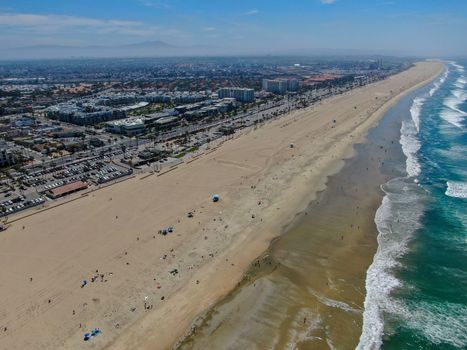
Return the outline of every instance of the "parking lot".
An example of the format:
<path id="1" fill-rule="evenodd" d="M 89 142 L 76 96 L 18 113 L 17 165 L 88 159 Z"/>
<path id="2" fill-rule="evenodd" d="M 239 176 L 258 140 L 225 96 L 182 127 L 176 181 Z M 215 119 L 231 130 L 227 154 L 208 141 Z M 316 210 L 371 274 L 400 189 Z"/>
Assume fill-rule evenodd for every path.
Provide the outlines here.
<path id="1" fill-rule="evenodd" d="M 78 181 L 82 181 L 86 182 L 90 185 L 104 183 L 132 173 L 132 170 L 112 162 L 108 156 L 100 156 L 92 159 L 83 160 L 69 165 L 57 166 L 51 169 L 31 171 L 23 177 L 22 182 L 25 187 L 34 187 L 38 192 L 42 193 L 57 187 L 70 183 Z"/>
<path id="2" fill-rule="evenodd" d="M 103 184 L 131 174 L 133 170 L 117 163 L 109 156 L 96 156 L 91 159 L 79 160 L 70 164 L 56 165 L 53 167 L 43 168 L 39 166 L 29 168 L 16 176 L 15 182 L 11 182 L 3 187 L 2 195 L 0 195 L 0 216 L 6 216 L 44 203 L 49 199 L 48 194 L 50 190 L 72 183 L 79 181 L 86 182 L 89 186 Z M 117 154 L 111 156 L 119 156 Z"/>
<path id="3" fill-rule="evenodd" d="M 30 198 L 28 199 L 24 196 L 18 196 L 0 203 L 0 216 L 5 216 L 36 206 L 42 204 L 47 200 L 45 198 L 40 196 L 35 198 Z"/>

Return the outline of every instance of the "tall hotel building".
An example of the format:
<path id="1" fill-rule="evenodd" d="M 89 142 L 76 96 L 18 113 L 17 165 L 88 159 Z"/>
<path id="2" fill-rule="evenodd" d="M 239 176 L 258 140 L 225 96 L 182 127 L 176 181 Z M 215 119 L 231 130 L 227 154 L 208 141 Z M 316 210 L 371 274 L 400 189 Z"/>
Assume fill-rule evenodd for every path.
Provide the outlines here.
<path id="1" fill-rule="evenodd" d="M 276 79 L 272 80 L 268 79 L 263 79 L 262 86 L 263 90 L 265 91 L 274 93 L 279 94 L 284 94 L 288 91 L 297 91 L 299 88 L 299 84 L 297 79 Z"/>
<path id="2" fill-rule="evenodd" d="M 253 89 L 245 88 L 235 88 L 231 87 L 233 88 L 222 88 L 218 90 L 219 99 L 220 98 L 234 98 L 239 101 L 242 102 L 253 102 L 255 98 L 254 90 Z"/>

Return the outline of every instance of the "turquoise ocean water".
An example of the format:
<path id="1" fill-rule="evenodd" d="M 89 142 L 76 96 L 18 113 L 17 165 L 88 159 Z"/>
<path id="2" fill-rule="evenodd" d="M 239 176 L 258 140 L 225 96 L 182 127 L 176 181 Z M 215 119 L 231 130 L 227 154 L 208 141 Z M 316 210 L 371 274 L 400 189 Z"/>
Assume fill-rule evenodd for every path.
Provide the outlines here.
<path id="1" fill-rule="evenodd" d="M 385 195 L 375 218 L 378 231 L 378 250 L 367 273 L 364 323 L 358 349 L 467 349 L 467 105 L 466 80 L 467 60 L 446 63 L 446 72 L 433 83 L 411 95 L 410 109 L 402 123 L 400 143 L 407 162 L 399 177 L 392 179 L 382 186 Z"/>

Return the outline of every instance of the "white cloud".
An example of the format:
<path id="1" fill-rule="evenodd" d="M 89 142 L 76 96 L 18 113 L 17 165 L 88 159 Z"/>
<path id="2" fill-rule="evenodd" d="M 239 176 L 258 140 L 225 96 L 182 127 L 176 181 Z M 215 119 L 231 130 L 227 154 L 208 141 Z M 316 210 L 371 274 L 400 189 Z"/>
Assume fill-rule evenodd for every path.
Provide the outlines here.
<path id="1" fill-rule="evenodd" d="M 247 16 L 252 16 L 260 14 L 258 13 L 260 12 L 256 9 L 252 9 L 254 10 L 251 10 L 247 12 L 246 13 Z"/>
<path id="2" fill-rule="evenodd" d="M 151 0 L 139 0 L 140 3 L 144 6 L 148 7 L 159 8 L 170 9 L 171 7 L 169 4 L 164 2 Z"/>
<path id="3" fill-rule="evenodd" d="M 64 32 L 71 34 L 92 34 L 96 35 L 103 34 L 117 34 L 140 37 L 145 37 L 183 34 L 179 30 L 159 26 L 136 21 L 109 19 L 98 19 L 94 18 L 60 15 L 43 15 L 19 13 L 0 13 L 0 31 L 28 34 L 28 33 L 43 34 L 61 34 Z"/>
<path id="4" fill-rule="evenodd" d="M 155 29 L 154 27 L 146 26 L 142 22 L 119 20 L 106 20 L 83 17 L 68 16 L 60 15 L 47 15 L 25 14 L 18 14 L 2 13 L 0 16 L 0 26 L 10 28 L 21 28 L 26 29 L 28 28 L 53 27 L 72 28 L 83 27 L 91 29 L 106 29 L 112 31 L 125 31 L 129 29 L 135 29 L 150 28 Z"/>

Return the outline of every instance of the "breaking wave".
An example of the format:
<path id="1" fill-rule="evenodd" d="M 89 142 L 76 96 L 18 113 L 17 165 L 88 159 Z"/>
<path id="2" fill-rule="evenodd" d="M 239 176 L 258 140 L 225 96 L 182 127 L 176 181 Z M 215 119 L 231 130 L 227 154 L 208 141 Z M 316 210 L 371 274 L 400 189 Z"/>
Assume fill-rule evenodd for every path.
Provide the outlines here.
<path id="1" fill-rule="evenodd" d="M 390 305 L 390 311 L 393 315 L 397 315 L 400 319 L 404 320 L 404 324 L 409 328 L 422 333 L 430 342 L 437 345 L 444 344 L 449 344 L 455 347 L 464 348 L 467 346 L 467 335 L 466 331 L 467 319 L 467 309 L 464 305 L 444 302 L 440 303 L 422 301 L 418 302 L 406 303 L 395 301 Z"/>
<path id="2" fill-rule="evenodd" d="M 382 203 L 375 214 L 375 221 L 378 232 L 378 249 L 373 261 L 367 272 L 366 285 L 367 292 L 364 304 L 363 325 L 360 339 L 357 349 L 362 350 L 368 350 L 379 349 L 382 344 L 382 338 L 384 330 L 384 314 L 392 311 L 396 302 L 390 295 L 393 290 L 402 284 L 396 277 L 393 270 L 399 265 L 398 259 L 406 252 L 408 243 L 417 229 L 421 227 L 420 220 L 423 213 L 423 194 L 419 186 L 406 178 L 396 178 L 381 187 L 385 193 Z"/>
<path id="3" fill-rule="evenodd" d="M 447 185 L 447 188 L 445 194 L 448 196 L 458 198 L 467 198 L 467 183 L 465 182 L 448 181 L 446 185 Z"/>
<path id="4" fill-rule="evenodd" d="M 445 81 L 446 80 L 449 73 L 449 71 L 447 68 L 444 73 L 439 79 L 440 80 L 435 81 L 434 86 L 430 89 L 429 94 L 429 96 L 433 96 L 433 95 L 440 87 Z"/>
<path id="5" fill-rule="evenodd" d="M 422 97 L 419 97 L 415 98 L 413 103 L 410 109 L 411 116 L 418 133 L 420 127 L 420 119 L 421 109 L 426 99 Z"/>
<path id="6" fill-rule="evenodd" d="M 426 97 L 416 97 L 410 109 L 411 120 L 403 120 L 400 132 L 402 133 L 399 141 L 402 147 L 403 152 L 406 157 L 406 170 L 409 177 L 417 177 L 420 173 L 420 165 L 417 156 L 417 152 L 420 150 L 421 144 L 417 136 L 420 129 L 420 117 L 423 105 L 426 100 Z"/>
<path id="7" fill-rule="evenodd" d="M 440 115 L 444 120 L 453 125 L 459 128 L 463 128 L 464 119 L 467 115 L 467 113 L 461 110 L 461 106 L 467 99 L 467 95 L 464 89 L 465 83 L 465 77 L 459 77 L 454 84 L 455 88 L 450 91 L 450 95 L 444 99 L 443 103 L 444 107 Z"/>
<path id="8" fill-rule="evenodd" d="M 412 177 L 416 177 L 420 174 L 421 168 L 418 160 L 417 153 L 421 146 L 421 144 L 417 137 L 416 129 L 412 121 L 402 121 L 401 133 L 400 142 L 403 152 L 406 157 L 406 169 L 408 176 Z"/>

